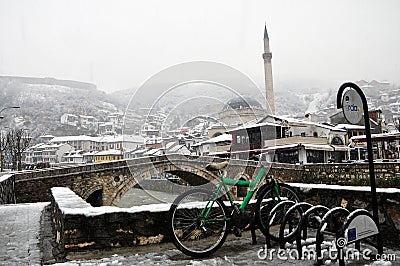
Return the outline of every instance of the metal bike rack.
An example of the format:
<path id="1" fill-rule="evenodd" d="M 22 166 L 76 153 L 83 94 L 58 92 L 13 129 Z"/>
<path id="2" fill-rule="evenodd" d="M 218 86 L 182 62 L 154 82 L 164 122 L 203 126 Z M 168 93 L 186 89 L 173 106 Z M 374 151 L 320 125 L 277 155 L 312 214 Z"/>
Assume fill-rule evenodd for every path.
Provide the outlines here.
<path id="1" fill-rule="evenodd" d="M 341 229 L 339 233 L 339 237 L 346 239 L 344 246 L 338 246 L 339 266 L 344 266 L 343 248 L 348 245 L 354 243 L 357 250 L 360 251 L 360 244 L 361 240 L 369 238 L 377 235 L 377 243 L 372 245 L 377 249 L 379 254 L 382 254 L 383 252 L 382 246 L 379 245 L 380 233 L 379 228 L 375 221 L 373 216 L 365 209 L 357 209 L 349 214 Z"/>
<path id="2" fill-rule="evenodd" d="M 299 230 L 296 236 L 296 245 L 299 256 L 299 259 L 302 259 L 302 250 L 301 239 L 306 240 L 307 238 L 307 226 L 309 218 L 311 214 L 317 214 L 320 218 L 318 222 L 320 226 L 323 217 L 319 216 L 319 213 L 322 213 L 324 215 L 330 210 L 326 206 L 318 205 L 317 206 L 313 206 L 306 211 L 303 215 L 299 223 L 298 228 Z"/>
<path id="3" fill-rule="evenodd" d="M 267 225 L 266 227 L 267 231 L 266 240 L 267 248 L 271 248 L 270 225 L 270 221 L 276 213 L 279 208 L 285 207 L 289 207 L 285 213 L 280 224 L 278 241 L 280 248 L 285 248 L 285 243 L 292 242 L 295 238 L 297 252 L 299 256 L 298 259 L 302 259 L 302 245 L 301 240 L 307 240 L 307 236 L 308 222 L 312 213 L 320 218 L 317 220 L 319 224 L 316 233 L 316 243 L 315 241 L 317 265 L 323 265 L 322 243 L 326 234 L 333 234 L 335 237 L 335 243 L 337 251 L 339 266 L 345 266 L 343 251 L 344 247 L 350 244 L 355 244 L 355 248 L 360 252 L 360 241 L 375 236 L 380 237 L 380 232 L 372 214 L 363 209 L 358 209 L 350 213 L 346 208 L 341 207 L 337 207 L 330 209 L 325 206 L 320 205 L 314 206 L 309 203 L 303 202 L 297 203 L 287 200 L 279 203 L 269 213 L 266 221 Z M 297 210 L 301 216 L 298 225 L 290 224 L 290 218 Z M 285 237 L 285 231 L 287 223 L 289 223 L 289 234 L 293 234 L 289 237 Z M 368 242 L 377 248 L 379 254 L 383 254 L 381 249 L 380 251 L 379 240 L 376 245 Z M 338 243 L 341 238 L 344 242 L 343 245 Z M 330 231 L 326 230 L 329 225 Z"/>
<path id="4" fill-rule="evenodd" d="M 287 205 L 290 207 L 296 204 L 294 201 L 285 200 L 285 201 L 280 202 L 272 208 L 270 213 L 269 214 L 267 218 L 267 226 L 266 243 L 268 248 L 272 247 L 271 246 L 271 244 L 270 240 L 271 240 L 269 235 L 270 231 L 270 219 L 272 218 L 272 214 L 274 214 L 278 208 L 279 208 L 283 205 Z"/>
<path id="5" fill-rule="evenodd" d="M 316 247 L 317 263 L 318 265 L 322 265 L 323 261 L 322 260 L 322 252 L 321 245 L 323 240 L 323 236 L 326 231 L 325 230 L 326 226 L 328 225 L 328 221 L 331 220 L 333 221 L 334 231 L 337 240 L 339 236 L 340 238 L 340 233 L 341 227 L 338 222 L 337 220 L 333 219 L 335 214 L 344 214 L 347 216 L 351 213 L 346 209 L 342 207 L 337 207 L 330 210 L 324 215 L 322 219 L 319 227 L 316 234 Z"/>
<path id="6" fill-rule="evenodd" d="M 299 211 L 299 212 L 303 218 L 303 213 L 305 209 L 308 209 L 314 206 L 309 203 L 303 202 L 299 202 L 301 203 L 297 203 L 288 209 L 284 216 L 280 227 L 279 236 L 279 242 L 280 248 L 284 248 L 286 243 L 289 240 L 285 239 L 284 232 L 285 230 L 286 224 L 289 220 L 289 233 L 292 233 L 293 227 L 292 229 L 289 219 L 289 218 L 295 211 Z M 298 234 L 298 232 L 301 229 L 299 225 L 301 224 L 298 224 L 296 229 L 294 230 L 298 231 L 292 234 Z"/>

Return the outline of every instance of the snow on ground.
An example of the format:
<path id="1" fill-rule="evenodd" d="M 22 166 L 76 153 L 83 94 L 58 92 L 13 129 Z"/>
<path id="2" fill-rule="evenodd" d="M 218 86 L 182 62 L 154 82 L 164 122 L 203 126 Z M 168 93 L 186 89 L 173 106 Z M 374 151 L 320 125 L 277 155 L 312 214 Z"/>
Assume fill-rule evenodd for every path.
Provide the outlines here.
<path id="1" fill-rule="evenodd" d="M 41 260 L 40 249 L 40 219 L 42 211 L 49 203 L 12 204 L 8 205 L 0 205 L 0 264 L 7 262 L 7 265 L 40 265 Z"/>

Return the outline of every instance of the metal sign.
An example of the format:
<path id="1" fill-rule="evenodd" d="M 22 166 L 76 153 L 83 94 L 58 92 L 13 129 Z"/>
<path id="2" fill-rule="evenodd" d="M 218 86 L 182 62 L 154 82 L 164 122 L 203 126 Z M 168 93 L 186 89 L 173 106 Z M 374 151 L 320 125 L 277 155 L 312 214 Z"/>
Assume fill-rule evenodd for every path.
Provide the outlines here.
<path id="1" fill-rule="evenodd" d="M 376 224 L 372 218 L 366 215 L 359 215 L 352 220 L 348 227 L 349 228 L 345 230 L 345 237 L 347 237 L 347 243 L 351 243 L 371 236 L 379 234 L 379 231 L 376 225 Z"/>
<path id="2" fill-rule="evenodd" d="M 342 106 L 344 115 L 347 121 L 352 124 L 356 124 L 360 122 L 363 116 L 363 111 L 364 113 L 362 100 L 360 96 L 355 90 L 351 89 L 349 89 L 344 93 Z"/>

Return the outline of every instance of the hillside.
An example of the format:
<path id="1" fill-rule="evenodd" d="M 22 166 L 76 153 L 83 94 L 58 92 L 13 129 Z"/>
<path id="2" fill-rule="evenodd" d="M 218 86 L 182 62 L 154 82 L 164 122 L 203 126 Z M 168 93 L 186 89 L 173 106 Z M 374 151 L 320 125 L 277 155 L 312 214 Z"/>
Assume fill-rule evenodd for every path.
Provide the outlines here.
<path id="1" fill-rule="evenodd" d="M 106 94 L 96 89 L 94 84 L 52 79 L 46 78 L 42 79 L 38 78 L 0 77 L 0 106 L 20 106 L 20 109 L 15 109 L 5 110 L 1 115 L 5 117 L 1 122 L 1 127 L 20 127 L 29 129 L 31 133 L 34 137 L 46 134 L 54 134 L 58 135 L 67 134 L 80 134 L 79 129 L 71 128 L 60 123 L 60 117 L 65 113 L 69 113 L 77 115 L 91 115 L 99 118 L 100 120 L 105 117 L 110 113 L 115 112 L 121 108 L 110 102 Z"/>

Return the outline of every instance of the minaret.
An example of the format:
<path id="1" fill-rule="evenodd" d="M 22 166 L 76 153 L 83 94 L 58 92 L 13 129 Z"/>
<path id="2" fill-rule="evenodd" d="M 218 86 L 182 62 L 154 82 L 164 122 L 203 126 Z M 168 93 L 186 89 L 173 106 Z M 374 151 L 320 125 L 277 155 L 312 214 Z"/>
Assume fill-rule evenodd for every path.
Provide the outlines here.
<path id="1" fill-rule="evenodd" d="M 267 112 L 274 115 L 275 114 L 274 93 L 273 86 L 272 69 L 272 65 L 271 61 L 272 57 L 272 53 L 270 51 L 269 43 L 269 39 L 267 29 L 265 24 L 264 35 L 264 51 L 263 56 L 264 62 L 265 78 L 266 96 L 267 108 Z"/>

